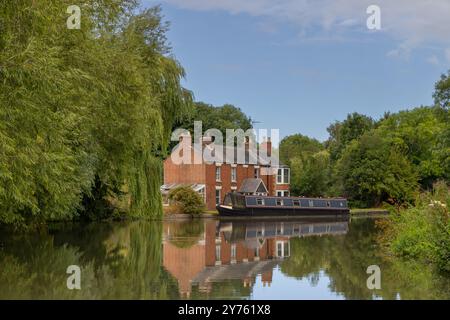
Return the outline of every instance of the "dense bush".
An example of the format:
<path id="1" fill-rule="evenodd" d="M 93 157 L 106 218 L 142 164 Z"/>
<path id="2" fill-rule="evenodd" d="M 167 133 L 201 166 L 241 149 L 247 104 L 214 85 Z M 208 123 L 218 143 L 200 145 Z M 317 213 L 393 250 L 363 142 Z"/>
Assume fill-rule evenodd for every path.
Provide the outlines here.
<path id="1" fill-rule="evenodd" d="M 204 207 L 204 203 L 202 197 L 189 186 L 180 186 L 170 191 L 169 196 L 169 200 L 171 203 L 171 205 L 175 207 L 177 213 L 191 214 L 192 215 L 199 214 L 203 212 L 205 208 Z"/>
<path id="2" fill-rule="evenodd" d="M 434 185 L 433 191 L 422 194 L 416 201 L 415 206 L 393 211 L 388 222 L 385 226 L 387 235 L 383 240 L 394 254 L 412 259 L 416 259 L 435 264 L 439 270 L 450 273 L 450 194 L 448 185 L 444 182 L 439 182 Z"/>

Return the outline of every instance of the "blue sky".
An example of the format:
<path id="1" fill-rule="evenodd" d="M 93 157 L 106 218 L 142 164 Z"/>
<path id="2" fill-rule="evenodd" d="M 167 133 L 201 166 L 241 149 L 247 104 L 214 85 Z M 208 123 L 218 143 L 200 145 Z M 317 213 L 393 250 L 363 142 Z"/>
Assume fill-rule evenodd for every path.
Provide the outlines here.
<path id="1" fill-rule="evenodd" d="M 381 11 L 381 31 L 368 30 L 366 26 L 367 6 L 378 1 L 352 0 L 246 0 L 165 0 L 161 1 L 145 0 L 144 6 L 161 4 L 165 18 L 172 23 L 168 37 L 174 53 L 186 70 L 187 76 L 183 84 L 194 93 L 196 100 L 218 105 L 229 103 L 239 107 L 253 119 L 260 122 L 256 128 L 279 128 L 281 137 L 298 132 L 324 141 L 328 136 L 326 129 L 328 125 L 336 120 L 343 120 L 348 113 L 356 111 L 378 119 L 386 111 L 396 111 L 432 103 L 432 94 L 435 81 L 450 67 L 450 0 L 414 0 L 378 0 Z"/>

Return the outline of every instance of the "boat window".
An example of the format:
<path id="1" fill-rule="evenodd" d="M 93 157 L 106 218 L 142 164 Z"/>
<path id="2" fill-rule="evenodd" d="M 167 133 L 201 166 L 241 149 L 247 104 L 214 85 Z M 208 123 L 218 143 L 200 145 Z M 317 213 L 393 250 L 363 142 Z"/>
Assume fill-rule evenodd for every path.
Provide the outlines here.
<path id="1" fill-rule="evenodd" d="M 264 205 L 264 200 L 261 198 L 257 198 L 257 205 Z"/>
<path id="2" fill-rule="evenodd" d="M 328 206 L 326 207 L 330 207 L 331 206 L 330 201 L 327 201 L 326 205 Z"/>
<path id="3" fill-rule="evenodd" d="M 277 199 L 276 202 L 277 207 L 278 206 L 282 206 L 283 204 L 283 200 L 281 199 Z"/>
<path id="4" fill-rule="evenodd" d="M 343 207 L 343 202 L 340 202 L 340 206 Z"/>
<path id="5" fill-rule="evenodd" d="M 314 206 L 314 204 L 313 200 L 309 200 L 309 206 L 312 207 Z"/>
<path id="6" fill-rule="evenodd" d="M 298 200 L 293 200 L 293 206 L 300 206 L 300 201 Z"/>

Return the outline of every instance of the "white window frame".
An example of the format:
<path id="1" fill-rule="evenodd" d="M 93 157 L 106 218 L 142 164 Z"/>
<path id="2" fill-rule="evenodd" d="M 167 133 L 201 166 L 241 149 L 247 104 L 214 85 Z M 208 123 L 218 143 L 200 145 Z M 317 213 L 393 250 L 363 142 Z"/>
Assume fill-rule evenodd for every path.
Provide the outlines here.
<path id="1" fill-rule="evenodd" d="M 235 260 L 236 258 L 237 253 L 237 249 L 236 244 L 232 244 L 231 247 L 231 259 Z"/>
<path id="2" fill-rule="evenodd" d="M 221 180 L 221 166 L 216 166 L 215 171 L 216 169 L 215 174 L 216 182 L 220 182 Z"/>
<path id="3" fill-rule="evenodd" d="M 221 264 L 221 244 L 219 243 L 220 244 L 216 244 L 215 249 L 215 259 L 216 265 Z"/>
<path id="4" fill-rule="evenodd" d="M 290 182 L 290 168 L 278 168 L 277 175 L 277 181 L 276 179 L 277 184 L 289 184 Z M 285 175 L 285 172 L 287 172 L 287 175 Z"/>
<path id="5" fill-rule="evenodd" d="M 289 190 L 276 190 L 276 196 L 279 197 L 289 197 Z"/>
<path id="6" fill-rule="evenodd" d="M 285 258 L 290 256 L 290 246 L 289 241 L 276 241 L 276 256 L 281 258 Z"/>
<path id="7" fill-rule="evenodd" d="M 232 182 L 236 182 L 237 180 L 237 168 L 235 167 L 231 167 L 231 180 Z"/>

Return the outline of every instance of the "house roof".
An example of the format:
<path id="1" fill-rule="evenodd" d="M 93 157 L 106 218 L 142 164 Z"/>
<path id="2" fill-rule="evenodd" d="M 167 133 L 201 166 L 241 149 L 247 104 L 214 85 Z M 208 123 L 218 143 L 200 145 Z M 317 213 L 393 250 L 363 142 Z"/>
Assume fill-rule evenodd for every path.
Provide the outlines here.
<path id="1" fill-rule="evenodd" d="M 268 191 L 262 179 L 258 178 L 247 178 L 246 180 L 245 178 L 239 190 L 239 192 L 244 193 L 257 193 L 255 192 L 267 193 Z"/>
<path id="2" fill-rule="evenodd" d="M 262 153 L 258 153 L 256 149 L 252 148 L 248 149 L 244 148 L 243 152 L 244 156 L 243 159 L 238 157 L 238 151 L 240 151 L 238 147 L 232 147 L 225 145 L 222 146 L 222 152 L 219 154 L 214 154 L 221 149 L 217 146 L 213 146 L 213 144 L 204 144 L 196 143 L 188 147 L 201 156 L 204 161 L 212 163 L 223 163 L 246 164 L 251 164 L 265 166 L 275 165 L 276 167 L 287 167 L 280 162 L 276 165 L 276 164 L 272 162 L 272 158 Z M 179 148 L 183 148 L 181 142 L 178 146 L 171 151 L 177 153 Z"/>

